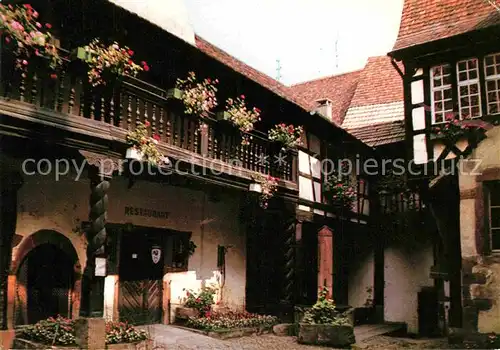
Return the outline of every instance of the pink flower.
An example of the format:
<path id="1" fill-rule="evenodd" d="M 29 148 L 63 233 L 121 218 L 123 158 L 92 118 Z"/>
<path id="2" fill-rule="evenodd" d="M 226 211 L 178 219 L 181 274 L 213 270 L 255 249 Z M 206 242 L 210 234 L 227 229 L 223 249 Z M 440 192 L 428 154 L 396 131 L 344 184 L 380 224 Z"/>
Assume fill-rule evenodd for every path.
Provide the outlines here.
<path id="1" fill-rule="evenodd" d="M 11 41 L 10 37 L 6 36 L 8 37 L 5 37 L 5 39 L 6 43 L 10 43 Z"/>
<path id="2" fill-rule="evenodd" d="M 28 65 L 28 61 L 26 60 L 22 60 L 22 64 L 24 65 Z"/>
<path id="3" fill-rule="evenodd" d="M 50 75 L 50 78 L 53 79 L 57 79 L 57 74 L 54 74 L 54 73 Z"/>
<path id="4" fill-rule="evenodd" d="M 39 29 L 40 28 L 42 27 L 41 23 L 37 22 L 36 21 L 36 25 Z"/>
<path id="5" fill-rule="evenodd" d="M 242 94 L 240 97 L 241 99 L 245 99 L 245 95 Z"/>
<path id="6" fill-rule="evenodd" d="M 145 121 L 144 125 L 147 127 L 151 126 L 150 125 L 150 122 L 149 121 Z"/>
<path id="7" fill-rule="evenodd" d="M 132 56 L 134 53 L 134 51 L 130 49 L 129 49 L 127 53 L 128 53 L 128 55 Z"/>
<path id="8" fill-rule="evenodd" d="M 46 28 L 51 29 L 52 27 L 53 26 L 49 23 L 46 23 L 45 26 Z"/>
<path id="9" fill-rule="evenodd" d="M 153 140 L 154 138 L 156 141 L 160 141 L 161 138 L 160 137 L 158 134 L 153 134 L 152 138 L 153 136 Z"/>

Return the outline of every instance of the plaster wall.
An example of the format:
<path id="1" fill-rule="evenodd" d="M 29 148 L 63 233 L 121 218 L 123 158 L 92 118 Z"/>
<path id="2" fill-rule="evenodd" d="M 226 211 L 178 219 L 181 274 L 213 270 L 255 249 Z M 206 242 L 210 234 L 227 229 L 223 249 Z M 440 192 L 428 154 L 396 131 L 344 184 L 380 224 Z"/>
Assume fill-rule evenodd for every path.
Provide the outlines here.
<path id="1" fill-rule="evenodd" d="M 431 243 L 417 244 L 412 239 L 392 245 L 384 250 L 384 276 L 385 280 L 384 297 L 384 320 L 390 322 L 403 322 L 407 324 L 408 332 L 418 334 L 418 292 L 425 286 L 433 286 L 433 280 L 429 278 L 429 274 L 430 268 L 433 264 L 433 249 Z"/>
<path id="2" fill-rule="evenodd" d="M 480 333 L 486 333 L 493 332 L 500 333 L 500 252 L 483 252 L 478 241 L 490 239 L 483 224 L 484 218 L 488 214 L 483 205 L 483 185 L 481 181 L 500 180 L 500 158 L 497 153 L 500 148 L 500 127 L 496 126 L 486 132 L 487 138 L 481 142 L 466 160 L 461 161 L 460 166 L 462 170 L 459 175 L 459 186 L 461 195 L 460 206 L 460 223 L 461 251 L 464 266 L 472 265 L 472 271 L 466 272 L 481 277 L 464 286 L 464 299 L 470 299 L 469 305 L 478 306 L 477 329 Z M 487 301 L 486 306 L 483 301 Z"/>
<path id="3" fill-rule="evenodd" d="M 196 252 L 189 259 L 188 273 L 170 273 L 164 276 L 164 281 L 170 284 L 171 301 L 173 310 L 185 295 L 183 288 L 198 288 L 204 283 L 217 283 L 222 292 L 217 295 L 227 306 L 239 309 L 244 308 L 246 271 L 245 234 L 239 223 L 239 193 L 219 193 L 217 200 L 210 200 L 206 192 L 142 181 L 137 181 L 132 188 L 128 189 L 128 181 L 122 178 L 113 178 L 108 195 L 109 199 L 107 219 L 109 223 L 122 223 L 192 232 L 192 239 L 197 246 Z M 78 230 L 80 223 L 88 220 L 90 188 L 89 180 L 74 181 L 74 175 L 65 176 L 56 182 L 53 176 L 32 175 L 23 177 L 25 182 L 19 191 L 17 233 L 24 238 L 13 250 L 13 260 L 22 243 L 32 234 L 40 230 L 54 230 L 66 236 L 74 246 L 83 269 L 86 262 L 86 239 Z M 108 317 L 112 318 L 116 290 L 112 286 L 115 282 L 115 278 L 106 278 L 105 310 Z M 163 218 L 125 215 L 125 207 L 135 207 L 167 212 L 169 217 Z M 217 269 L 217 245 L 229 246 L 226 258 L 226 279 L 221 279 Z"/>

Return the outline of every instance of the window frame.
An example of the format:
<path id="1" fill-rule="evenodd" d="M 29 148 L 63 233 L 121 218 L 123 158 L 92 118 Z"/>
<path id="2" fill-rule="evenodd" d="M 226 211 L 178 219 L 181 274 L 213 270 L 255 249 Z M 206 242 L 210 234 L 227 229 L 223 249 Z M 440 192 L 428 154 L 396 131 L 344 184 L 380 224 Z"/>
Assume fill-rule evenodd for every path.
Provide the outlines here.
<path id="1" fill-rule="evenodd" d="M 482 108 L 481 89 L 481 84 L 479 64 L 479 58 L 472 57 L 470 58 L 464 59 L 457 61 L 455 66 L 456 70 L 457 80 L 456 79 L 457 89 L 458 115 L 460 119 L 465 119 L 462 115 L 461 95 L 460 88 L 464 86 L 469 86 L 469 87 L 473 84 L 477 84 L 478 90 L 476 94 L 478 98 L 479 116 L 472 116 L 469 118 L 480 118 L 483 114 Z M 466 68 L 467 75 L 469 74 L 468 63 L 470 61 L 476 61 L 476 66 L 475 70 L 477 75 L 475 79 L 468 79 L 461 82 L 459 78 L 461 72 L 459 68 L 460 63 L 466 63 L 467 67 Z M 464 96 L 470 97 L 474 95 L 468 94 Z M 469 106 L 469 110 L 472 108 Z"/>
<path id="2" fill-rule="evenodd" d="M 487 73 L 487 68 L 486 59 L 490 56 L 494 57 L 494 61 L 493 66 L 495 67 L 497 65 L 495 56 L 500 56 L 500 52 L 494 52 L 483 56 L 482 60 L 483 62 L 484 82 L 484 86 L 486 98 L 486 115 L 496 115 L 500 114 L 500 68 L 497 72 L 497 74 L 488 76 Z M 497 85 L 498 89 L 496 90 L 497 96 L 497 113 L 489 113 L 489 107 L 490 103 L 488 95 L 489 95 L 488 87 L 487 86 L 489 81 L 497 81 Z M 500 65 L 500 60 L 499 63 Z"/>
<path id="3" fill-rule="evenodd" d="M 496 227 L 492 227 L 492 209 L 500 209 L 500 205 L 491 206 L 492 189 L 494 185 L 500 186 L 500 180 L 495 180 L 493 181 L 489 181 L 484 183 L 485 195 L 485 207 L 486 211 L 484 216 L 486 222 L 485 233 L 487 244 L 488 249 L 485 249 L 492 253 L 496 253 L 496 254 L 500 253 L 500 245 L 497 249 L 493 245 L 493 230 L 498 230 L 498 234 L 500 234 L 500 226 Z"/>
<path id="4" fill-rule="evenodd" d="M 451 81 L 450 84 L 442 85 L 438 87 L 433 86 L 435 81 L 433 72 L 435 68 L 439 67 L 443 70 L 445 66 L 450 66 L 450 77 L 451 73 L 452 65 L 449 63 L 444 63 L 430 67 L 429 71 L 429 75 L 430 81 L 429 83 L 431 96 L 431 118 L 432 124 L 441 124 L 446 123 L 445 116 L 447 112 L 444 108 L 445 99 L 443 98 L 441 100 L 443 104 L 443 121 L 437 123 L 435 117 L 436 112 L 435 107 L 435 100 L 434 93 L 439 90 L 444 98 L 444 92 L 449 89 L 452 93 L 451 100 L 453 104 L 453 85 Z"/>

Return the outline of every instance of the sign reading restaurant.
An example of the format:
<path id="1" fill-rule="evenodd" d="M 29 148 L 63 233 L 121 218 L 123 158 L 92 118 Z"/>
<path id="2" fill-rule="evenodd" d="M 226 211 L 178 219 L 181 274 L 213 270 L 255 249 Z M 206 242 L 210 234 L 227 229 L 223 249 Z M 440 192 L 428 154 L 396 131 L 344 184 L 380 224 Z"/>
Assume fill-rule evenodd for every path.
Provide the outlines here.
<path id="1" fill-rule="evenodd" d="M 160 211 L 142 208 L 134 207 L 125 207 L 125 216 L 136 216 L 149 217 L 161 219 L 165 219 L 169 217 L 169 212 Z"/>

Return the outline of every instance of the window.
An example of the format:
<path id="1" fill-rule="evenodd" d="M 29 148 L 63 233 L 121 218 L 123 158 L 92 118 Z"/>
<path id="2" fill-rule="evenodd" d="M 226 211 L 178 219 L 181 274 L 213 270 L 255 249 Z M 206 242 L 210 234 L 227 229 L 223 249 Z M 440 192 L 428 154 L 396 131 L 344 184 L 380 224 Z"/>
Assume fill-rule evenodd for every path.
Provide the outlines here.
<path id="1" fill-rule="evenodd" d="M 441 66 L 431 67 L 431 106 L 433 119 L 433 123 L 441 123 L 445 121 L 445 115 L 453 111 L 453 105 L 452 92 L 450 65 L 446 64 Z"/>
<path id="2" fill-rule="evenodd" d="M 478 61 L 476 58 L 460 61 L 457 64 L 457 76 L 459 107 L 460 118 L 472 118 L 481 116 L 480 90 L 479 83 Z"/>
<path id="3" fill-rule="evenodd" d="M 500 53 L 496 54 L 489 55 L 484 58 L 484 65 L 486 85 L 487 109 L 487 114 L 496 114 L 500 113 Z"/>
<path id="4" fill-rule="evenodd" d="M 500 182 L 494 182 L 489 184 L 488 183 L 489 195 L 489 231 L 491 243 L 491 250 L 500 250 Z"/>
<path id="5" fill-rule="evenodd" d="M 367 180 L 362 178 L 358 177 L 357 182 L 357 208 L 356 212 L 360 214 L 369 215 L 369 185 Z"/>

